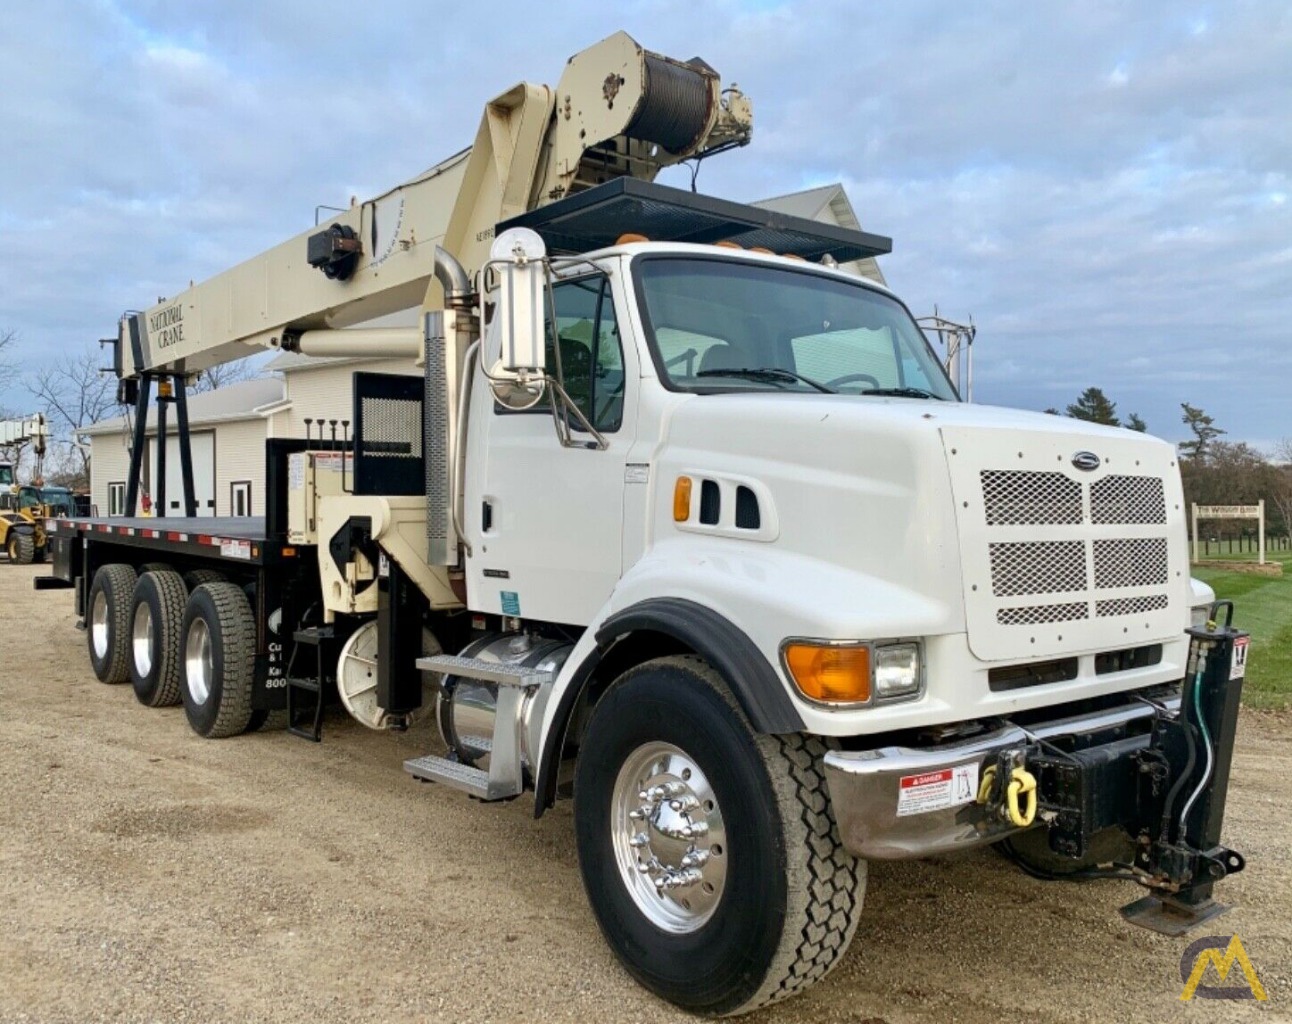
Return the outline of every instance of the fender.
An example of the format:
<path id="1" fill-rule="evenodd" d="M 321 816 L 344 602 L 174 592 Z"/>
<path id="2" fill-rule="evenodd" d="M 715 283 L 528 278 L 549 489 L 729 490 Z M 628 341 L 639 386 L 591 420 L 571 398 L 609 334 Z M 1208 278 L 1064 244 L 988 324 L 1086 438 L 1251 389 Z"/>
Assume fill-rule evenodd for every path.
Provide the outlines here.
<path id="1" fill-rule="evenodd" d="M 650 598 L 608 617 L 595 632 L 595 647 L 583 658 L 565 687 L 552 718 L 547 744 L 540 756 L 535 787 L 535 818 L 555 802 L 556 783 L 560 759 L 575 708 L 590 682 L 619 640 L 629 634 L 644 631 L 665 635 L 699 654 L 720 673 L 755 730 L 761 733 L 782 734 L 804 731 L 804 723 L 778 674 L 746 634 L 720 614 L 700 604 L 677 598 Z"/>

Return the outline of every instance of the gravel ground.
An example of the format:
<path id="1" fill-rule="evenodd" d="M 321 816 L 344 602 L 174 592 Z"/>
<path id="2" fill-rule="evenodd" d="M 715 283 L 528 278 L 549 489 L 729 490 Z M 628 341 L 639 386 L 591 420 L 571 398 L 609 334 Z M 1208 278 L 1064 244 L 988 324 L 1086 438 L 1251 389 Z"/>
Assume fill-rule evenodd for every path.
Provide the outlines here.
<path id="1" fill-rule="evenodd" d="M 318 747 L 280 732 L 208 742 L 190 733 L 181 709 L 145 710 L 126 687 L 105 687 L 93 678 L 66 592 L 33 592 L 34 568 L 0 565 L 0 1021 L 495 1021 L 530 1020 L 663 1021 L 689 1019 L 634 985 L 602 943 L 580 887 L 568 803 L 534 822 L 530 800 L 483 807 L 456 793 L 412 782 L 400 764 L 434 745 L 429 732 L 379 736 L 333 713 Z M 753 1016 L 750 1021 L 961 1022 L 1292 1019 L 1292 829 L 1285 803 L 1292 771 L 1292 720 L 1248 715 L 1242 723 L 1226 840 L 1248 856 L 1248 871 L 1223 884 L 1222 897 L 1236 908 L 1205 932 L 1240 935 L 1270 997 L 1268 1003 L 1180 1002 L 1179 958 L 1187 942 L 1129 927 L 1115 911 L 1138 893 L 1129 883 L 1044 883 L 1024 877 L 991 852 L 872 866 L 866 913 L 852 948 L 835 974 L 806 995 Z"/>

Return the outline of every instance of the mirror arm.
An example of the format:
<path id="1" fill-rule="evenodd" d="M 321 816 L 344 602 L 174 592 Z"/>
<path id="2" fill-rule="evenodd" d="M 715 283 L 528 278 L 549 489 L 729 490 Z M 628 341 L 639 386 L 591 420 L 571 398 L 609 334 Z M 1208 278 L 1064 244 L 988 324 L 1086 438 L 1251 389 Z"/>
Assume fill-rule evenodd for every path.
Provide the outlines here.
<path id="1" fill-rule="evenodd" d="M 566 410 L 574 415 L 580 425 L 593 439 L 591 443 L 576 442 L 572 437 L 568 420 L 557 414 L 555 401 L 550 403 L 558 437 L 564 447 L 574 447 L 593 448 L 604 451 L 609 448 L 609 441 L 589 421 L 581 409 L 574 402 L 559 382 L 549 377 L 547 381 L 556 397 L 559 397 Z"/>

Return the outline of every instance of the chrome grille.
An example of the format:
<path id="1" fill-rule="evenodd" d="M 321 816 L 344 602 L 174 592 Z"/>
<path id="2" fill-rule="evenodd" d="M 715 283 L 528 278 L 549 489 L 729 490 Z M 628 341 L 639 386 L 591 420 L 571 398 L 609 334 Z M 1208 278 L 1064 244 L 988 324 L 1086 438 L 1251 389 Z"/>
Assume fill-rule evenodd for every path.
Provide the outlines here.
<path id="1" fill-rule="evenodd" d="M 1096 588 L 1102 589 L 1158 585 L 1165 584 L 1169 579 L 1167 538 L 1102 539 L 1094 541 L 1094 571 Z"/>
<path id="2" fill-rule="evenodd" d="M 1166 524 L 1166 510 L 1163 481 L 1159 477 L 1122 475 L 1112 475 L 1090 485 L 1091 517 L 1093 523 L 1102 525 Z"/>
<path id="3" fill-rule="evenodd" d="M 986 520 L 989 525 L 1081 524 L 1083 516 L 1082 485 L 1060 473 L 1046 472 L 986 470 L 980 474 Z"/>
<path id="4" fill-rule="evenodd" d="M 993 593 L 997 596 L 1012 596 L 1071 592 L 1087 590 L 1087 578 L 1084 543 L 1080 541 L 993 543 L 989 547 Z"/>
<path id="5" fill-rule="evenodd" d="M 997 609 L 997 622 L 1002 625 L 1030 625 L 1082 620 L 1088 618 L 1088 604 L 1084 602 L 1077 602 Z"/>
<path id="6" fill-rule="evenodd" d="M 1150 611 L 1162 610 L 1168 607 L 1169 600 L 1166 594 L 1155 594 L 1138 597 L 1101 600 L 1096 602 L 1096 613 L 1098 617 L 1110 617 L 1126 615 L 1139 614 Z"/>

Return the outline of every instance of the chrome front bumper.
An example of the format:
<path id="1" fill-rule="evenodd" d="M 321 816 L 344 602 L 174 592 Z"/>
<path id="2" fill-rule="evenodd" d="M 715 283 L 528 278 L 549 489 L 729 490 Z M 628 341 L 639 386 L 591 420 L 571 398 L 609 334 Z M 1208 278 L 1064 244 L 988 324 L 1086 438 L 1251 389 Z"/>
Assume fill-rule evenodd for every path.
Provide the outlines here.
<path id="1" fill-rule="evenodd" d="M 824 760 L 826 777 L 843 845 L 856 856 L 871 859 L 911 859 L 996 841 L 1020 830 L 976 802 L 977 790 L 984 771 L 1003 750 L 1067 736 L 1086 737 L 1117 732 L 1156 713 L 1152 705 L 1138 702 L 1123 707 L 1044 723 L 1024 729 L 1008 725 L 965 741 L 925 748 L 891 747 L 861 751 L 828 751 Z M 1179 697 L 1162 702 L 1167 709 L 1178 708 Z"/>

